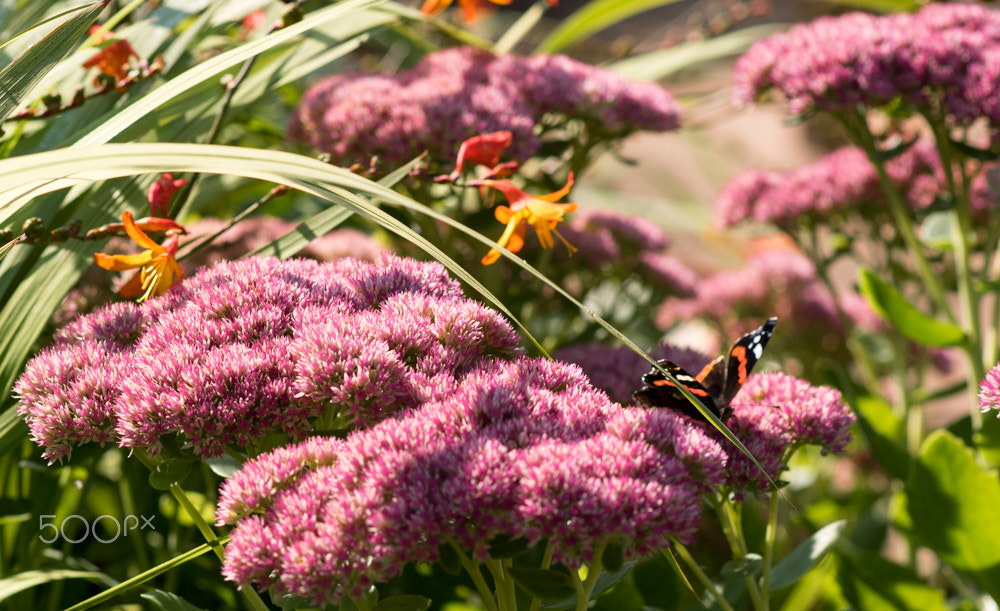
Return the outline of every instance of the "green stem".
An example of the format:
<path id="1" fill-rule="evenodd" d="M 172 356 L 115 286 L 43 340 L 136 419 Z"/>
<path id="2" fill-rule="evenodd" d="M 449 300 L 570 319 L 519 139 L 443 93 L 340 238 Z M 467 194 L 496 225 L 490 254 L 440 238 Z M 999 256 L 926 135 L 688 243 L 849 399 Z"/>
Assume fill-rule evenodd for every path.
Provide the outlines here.
<path id="1" fill-rule="evenodd" d="M 672 544 L 680 557 L 694 574 L 698 580 L 720 608 L 724 611 L 734 611 L 731 605 L 726 600 L 713 582 L 708 577 L 695 560 L 685 546 L 673 539 Z"/>
<path id="2" fill-rule="evenodd" d="M 760 583 L 761 593 L 764 604 L 764 608 L 768 608 L 769 604 L 771 568 L 774 561 L 774 549 L 777 536 L 777 521 L 779 505 L 778 502 L 779 497 L 775 494 L 770 495 L 768 520 L 765 535 L 765 544 L 763 564 L 763 570 Z"/>
<path id="3" fill-rule="evenodd" d="M 746 557 L 748 553 L 748 548 L 741 524 L 740 508 L 726 499 L 720 494 L 716 507 L 717 514 L 720 519 L 720 523 L 732 550 L 735 559 L 740 560 Z M 749 575 L 744 578 L 750 598 L 756 611 L 767 611 L 767 602 L 762 596 L 757 581 Z"/>
<path id="4" fill-rule="evenodd" d="M 860 112 L 852 116 L 847 114 L 837 115 L 852 139 L 860 145 L 875 168 L 878 174 L 881 188 L 887 199 L 891 213 L 895 221 L 897 230 L 913 257 L 920 277 L 936 308 L 946 316 L 951 322 L 955 322 L 955 318 L 945 298 L 943 289 L 932 271 L 914 231 L 908 207 L 903 200 L 902 196 L 888 175 L 864 116 Z"/>
<path id="5" fill-rule="evenodd" d="M 578 590 L 576 611 L 584 611 L 588 608 L 593 591 L 603 570 L 603 566 L 601 558 L 606 547 L 606 543 L 602 543 L 595 548 L 594 553 L 594 559 L 588 567 L 587 577 L 583 582 L 578 584 Z"/>
<path id="6" fill-rule="evenodd" d="M 484 564 L 490 572 L 494 579 L 497 604 L 499 611 L 516 611 L 517 606 L 513 580 L 508 571 L 510 560 L 491 559 L 484 562 Z"/>
<path id="7" fill-rule="evenodd" d="M 949 187 L 954 197 L 953 206 L 950 212 L 952 216 L 952 243 L 954 254 L 959 302 L 966 339 L 963 346 L 968 358 L 975 383 L 979 382 L 985 375 L 982 335 L 979 312 L 980 294 L 974 289 L 969 255 L 970 249 L 968 237 L 971 233 L 970 202 L 967 188 L 957 189 L 954 173 L 954 163 L 951 152 L 951 146 L 943 121 L 927 115 L 927 119 L 933 130 L 939 155 Z M 974 434 L 982 427 L 982 418 L 975 393 L 969 393 L 971 402 L 970 415 Z M 963 186 L 967 185 L 967 181 L 963 180 Z"/>
<path id="8" fill-rule="evenodd" d="M 479 564 L 475 562 L 459 547 L 453 542 L 449 543 L 457 555 L 461 564 L 471 578 L 487 608 L 487 611 L 498 611 L 497 602 L 492 592 L 483 575 Z"/>

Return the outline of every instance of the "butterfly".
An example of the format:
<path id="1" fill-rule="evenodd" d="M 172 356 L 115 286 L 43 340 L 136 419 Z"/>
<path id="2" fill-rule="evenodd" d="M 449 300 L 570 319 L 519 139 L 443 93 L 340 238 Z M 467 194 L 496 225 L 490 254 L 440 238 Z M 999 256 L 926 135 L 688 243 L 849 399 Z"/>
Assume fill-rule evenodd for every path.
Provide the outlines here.
<path id="1" fill-rule="evenodd" d="M 693 376 L 675 363 L 665 360 L 658 361 L 659 366 L 671 373 L 687 390 L 701 401 L 713 415 L 725 422 L 732 414 L 730 404 L 748 377 L 772 335 L 778 318 L 772 317 L 759 328 L 741 337 L 730 349 L 727 355 L 719 356 L 703 368 L 698 374 Z M 648 407 L 664 407 L 679 411 L 697 420 L 706 421 L 706 419 L 678 388 L 659 371 L 654 368 L 642 377 L 643 387 L 633 393 L 633 398 L 638 404 Z"/>

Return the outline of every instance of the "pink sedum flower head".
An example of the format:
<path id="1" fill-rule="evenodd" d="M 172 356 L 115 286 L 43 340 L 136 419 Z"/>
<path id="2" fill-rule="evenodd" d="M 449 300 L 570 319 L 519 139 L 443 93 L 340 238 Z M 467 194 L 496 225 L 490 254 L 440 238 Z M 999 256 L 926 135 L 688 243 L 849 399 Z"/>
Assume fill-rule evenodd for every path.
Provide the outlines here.
<path id="1" fill-rule="evenodd" d="M 274 433 L 298 438 L 316 428 L 365 427 L 398 412 L 438 398 L 484 361 L 512 358 L 519 353 L 517 336 L 502 316 L 466 298 L 440 265 L 385 255 L 376 263 L 347 258 L 329 263 L 256 257 L 219 263 L 139 306 L 116 304 L 76 319 L 56 335 L 54 344 L 33 358 L 15 385 L 22 415 L 50 463 L 69 456 L 74 446 L 93 441 L 118 443 L 122 447 L 142 447 L 157 455 L 166 436 L 177 436 L 180 445 L 201 457 L 220 456 L 229 445 L 243 451 Z"/>
<path id="2" fill-rule="evenodd" d="M 978 396 L 980 409 L 985 413 L 991 410 L 996 410 L 1000 413 L 1000 363 L 988 371 L 981 383 Z"/>
<path id="3" fill-rule="evenodd" d="M 700 493 L 723 481 L 724 453 L 718 443 L 671 411 L 621 408 L 591 386 L 577 367 L 540 359 L 488 362 L 464 378 L 448 396 L 354 434 L 345 440 L 317 438 L 258 457 L 223 484 L 218 511 L 218 523 L 236 524 L 223 569 L 225 577 L 243 586 L 274 588 L 279 596 L 297 595 L 316 605 L 334 605 L 344 596 L 359 596 L 372 584 L 386 581 L 411 562 L 435 562 L 441 545 L 455 545 L 479 561 L 489 556 L 489 544 L 498 538 L 527 540 L 532 545 L 546 538 L 555 562 L 574 568 L 592 560 L 596 548 L 609 541 L 621 541 L 631 555 L 641 555 L 669 545 L 670 536 L 689 541 L 700 521 Z"/>
<path id="4" fill-rule="evenodd" d="M 784 172 L 749 171 L 736 176 L 725 185 L 716 202 L 716 226 L 726 228 L 747 220 L 773 223 L 784 228 L 794 228 L 799 221 L 807 218 L 830 223 L 836 216 L 859 215 L 869 218 L 888 217 L 888 204 L 880 187 L 877 172 L 860 148 L 844 147 L 815 162 Z M 900 155 L 886 162 L 886 170 L 895 187 L 901 192 L 913 210 L 921 210 L 930 206 L 938 195 L 948 191 L 945 173 L 932 141 L 921 139 Z M 995 195 L 990 193 L 984 173 L 980 172 L 971 181 L 969 194 L 973 210 L 987 210 L 994 207 Z"/>
<path id="5" fill-rule="evenodd" d="M 665 89 L 652 83 L 634 83 L 608 70 L 584 64 L 563 56 L 499 57 L 481 49 L 458 47 L 427 55 L 412 69 L 395 75 L 341 74 L 323 80 L 307 91 L 289 124 L 289 140 L 304 143 L 331 155 L 333 161 L 342 165 L 365 164 L 375 155 L 388 167 L 402 165 L 427 150 L 432 164 L 442 168 L 453 162 L 463 142 L 484 134 L 508 131 L 512 140 L 506 154 L 514 161 L 524 161 L 536 153 L 543 143 L 536 132 L 553 117 L 588 119 L 588 127 L 603 137 L 619 138 L 636 131 L 667 131 L 679 127 L 679 105 Z"/>
<path id="6" fill-rule="evenodd" d="M 791 455 L 799 446 L 820 445 L 824 452 L 842 452 L 851 439 L 850 425 L 855 421 L 838 390 L 823 386 L 814 386 L 805 381 L 783 373 L 763 373 L 750 375 L 733 402 L 734 413 L 727 425 L 761 464 L 772 479 L 776 479 L 784 469 Z M 732 445 L 722 444 L 730 458 L 726 467 L 726 485 L 734 491 L 765 492 L 770 488 L 770 484 L 757 467 Z"/>
<path id="7" fill-rule="evenodd" d="M 749 103 L 772 88 L 782 93 L 792 114 L 801 115 L 817 110 L 837 112 L 862 106 L 877 107 L 898 100 L 922 109 L 945 113 L 956 125 L 966 125 L 981 117 L 996 125 L 1000 120 L 1000 83 L 997 59 L 1000 55 L 1000 14 L 979 4 L 949 4 L 930 4 L 916 13 L 879 16 L 853 12 L 839 17 L 824 17 L 756 42 L 737 62 L 734 71 L 733 101 L 740 105 Z"/>

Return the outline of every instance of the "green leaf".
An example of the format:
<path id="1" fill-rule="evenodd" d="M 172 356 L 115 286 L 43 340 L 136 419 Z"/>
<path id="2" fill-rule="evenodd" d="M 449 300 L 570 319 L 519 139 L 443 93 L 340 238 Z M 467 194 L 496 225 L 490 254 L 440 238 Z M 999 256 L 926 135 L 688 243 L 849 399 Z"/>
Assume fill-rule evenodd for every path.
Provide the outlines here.
<path id="1" fill-rule="evenodd" d="M 1000 598 L 1000 522 L 992 518 L 1000 505 L 1000 482 L 995 471 L 986 471 L 979 466 L 972 451 L 959 440 L 947 432 L 937 430 L 925 440 L 910 477 L 905 486 L 906 504 L 914 534 L 918 541 L 936 553 L 941 560 L 970 577 L 995 598 Z"/>
<path id="2" fill-rule="evenodd" d="M 622 564 L 620 568 L 614 572 L 602 571 L 591 593 L 591 599 L 597 598 L 621 582 L 624 577 L 630 573 L 637 563 L 636 561 L 629 561 Z M 577 602 L 577 596 L 557 602 L 543 602 L 541 606 L 544 609 L 557 609 L 569 607 L 575 607 Z"/>
<path id="3" fill-rule="evenodd" d="M 447 573 L 454 576 L 460 574 L 462 570 L 461 560 L 457 552 L 451 544 L 446 543 L 439 546 L 439 554 L 438 565 Z"/>
<path id="4" fill-rule="evenodd" d="M 958 346 L 965 342 L 965 333 L 953 324 L 942 322 L 918 310 L 892 286 L 882 280 L 873 271 L 863 268 L 859 272 L 859 290 L 871 307 L 884 318 L 892 323 L 906 336 L 922 344 L 932 346 Z"/>
<path id="5" fill-rule="evenodd" d="M 432 600 L 423 596 L 415 595 L 397 595 L 381 600 L 373 607 L 373 611 L 425 611 L 431 607 Z"/>
<path id="6" fill-rule="evenodd" d="M 819 564 L 841 537 L 846 527 L 846 520 L 839 520 L 820 529 L 774 566 L 772 570 L 769 582 L 769 588 L 772 592 L 791 585 L 797 582 Z"/>
<path id="7" fill-rule="evenodd" d="M 780 25 L 768 24 L 738 30 L 700 42 L 683 43 L 667 49 L 659 49 L 618 61 L 607 67 L 633 81 L 656 81 L 702 62 L 734 56 L 745 52 L 753 42 L 780 30 Z"/>
<path id="8" fill-rule="evenodd" d="M 886 150 L 882 150 L 878 151 L 878 158 L 882 163 L 889 161 L 898 157 L 910 149 L 918 141 L 917 137 L 906 141 L 905 140 Z"/>
<path id="9" fill-rule="evenodd" d="M 152 590 L 154 591 L 141 593 L 141 597 L 152 602 L 154 606 L 162 611 L 204 611 L 204 610 L 189 603 L 178 595 L 160 590 Z"/>
<path id="10" fill-rule="evenodd" d="M 206 459 L 204 462 L 210 468 L 212 472 L 221 477 L 228 479 L 242 468 L 243 464 L 229 454 L 224 454 L 219 457 Z"/>
<path id="11" fill-rule="evenodd" d="M 759 554 L 749 553 L 741 559 L 735 559 L 727 561 L 721 569 L 720 574 L 724 579 L 739 577 L 757 576 L 761 574 L 763 567 L 763 559 Z"/>
<path id="12" fill-rule="evenodd" d="M 555 53 L 578 41 L 628 18 L 646 11 L 673 3 L 678 0 L 593 0 L 566 18 L 535 49 L 534 53 Z"/>
<path id="13" fill-rule="evenodd" d="M 0 122 L 7 118 L 34 87 L 65 55 L 79 43 L 95 20 L 110 0 L 102 0 L 87 6 L 76 15 L 67 20 L 22 54 L 0 72 Z"/>
<path id="14" fill-rule="evenodd" d="M 952 250 L 954 246 L 953 238 L 954 234 L 955 219 L 953 213 L 942 211 L 930 213 L 920 225 L 920 229 L 919 234 L 921 242 L 930 247 L 939 250 Z"/>
<path id="15" fill-rule="evenodd" d="M 911 569 L 897 565 L 873 553 L 843 553 L 838 556 L 837 569 L 837 580 L 845 597 L 852 605 L 854 609 L 869 611 L 943 611 L 947 609 L 942 591 L 930 586 Z"/>
<path id="16" fill-rule="evenodd" d="M 880 398 L 872 396 L 857 396 L 851 403 L 858 420 L 858 424 L 872 452 L 880 464 L 895 478 L 905 480 L 908 476 L 910 465 L 910 456 L 902 442 L 903 428 L 904 424 L 894 415 L 890 406 Z"/>
<path id="17" fill-rule="evenodd" d="M 169 490 L 173 485 L 181 483 L 191 472 L 196 462 L 192 459 L 168 459 L 157 464 L 154 471 L 149 474 L 149 483 L 154 489 L 164 491 Z"/>
<path id="18" fill-rule="evenodd" d="M 613 573 L 619 571 L 622 567 L 624 563 L 624 547 L 620 541 L 616 540 L 608 543 L 605 547 L 601 555 L 601 561 L 604 568 L 609 572 Z"/>
<path id="19" fill-rule="evenodd" d="M 522 555 L 530 549 L 531 545 L 528 539 L 522 537 L 516 539 L 512 539 L 505 535 L 499 535 L 489 543 L 489 557 L 499 559 L 507 559 L 516 557 Z"/>
<path id="20" fill-rule="evenodd" d="M 108 586 L 114 586 L 118 583 L 102 573 L 87 571 L 65 570 L 34 570 L 16 574 L 0 580 L 0 603 L 21 592 L 34 587 L 68 579 L 85 579 Z"/>
<path id="21" fill-rule="evenodd" d="M 17 406 L 12 406 L 0 414 L 0 456 L 4 456 L 15 446 L 27 438 L 29 431 L 24 419 L 19 415 Z"/>
<path id="22" fill-rule="evenodd" d="M 965 156 L 978 161 L 987 162 L 997 161 L 1000 157 L 1000 152 L 988 149 L 981 149 L 968 144 L 965 142 L 952 139 L 948 139 L 949 143 L 957 150 Z"/>
<path id="23" fill-rule="evenodd" d="M 557 570 L 528 567 L 510 567 L 509 572 L 519 586 L 532 596 L 544 601 L 561 601 L 574 595 L 576 591 L 573 578 L 565 573 Z"/>

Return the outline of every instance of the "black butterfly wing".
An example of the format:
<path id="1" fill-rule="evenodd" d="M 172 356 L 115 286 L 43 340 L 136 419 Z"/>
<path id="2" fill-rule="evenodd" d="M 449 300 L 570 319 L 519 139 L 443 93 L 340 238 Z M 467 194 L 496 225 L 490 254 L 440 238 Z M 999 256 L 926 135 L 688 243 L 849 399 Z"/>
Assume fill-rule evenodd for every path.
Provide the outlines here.
<path id="1" fill-rule="evenodd" d="M 670 408 L 685 414 L 692 418 L 704 421 L 704 417 L 673 383 L 654 368 L 642 377 L 644 386 L 633 393 L 633 398 L 638 404 L 655 408 Z M 673 375 L 683 386 L 703 403 L 714 415 L 719 416 L 720 412 L 711 394 L 695 377 L 679 366 L 669 361 L 662 360 L 657 363 Z"/>
<path id="2" fill-rule="evenodd" d="M 759 328 L 741 337 L 729 351 L 723 392 L 718 397 L 721 403 L 728 406 L 740 389 L 753 369 L 757 361 L 761 358 L 763 351 L 772 335 L 778 318 L 772 317 Z"/>

